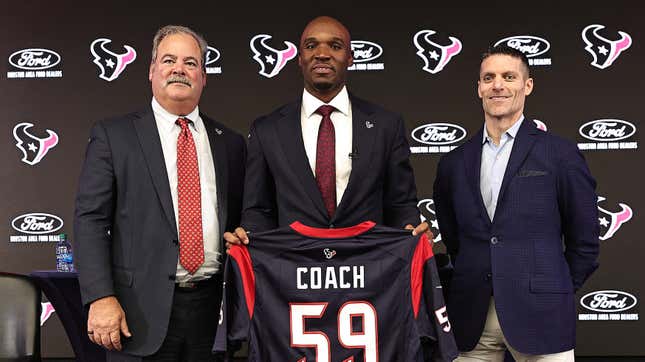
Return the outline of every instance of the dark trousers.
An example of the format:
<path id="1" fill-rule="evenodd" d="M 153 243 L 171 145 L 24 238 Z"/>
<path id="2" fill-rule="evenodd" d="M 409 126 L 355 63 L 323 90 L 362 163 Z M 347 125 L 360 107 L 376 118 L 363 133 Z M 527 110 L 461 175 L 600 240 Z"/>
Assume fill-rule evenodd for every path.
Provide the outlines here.
<path id="1" fill-rule="evenodd" d="M 160 348 L 155 354 L 141 358 L 126 355 L 122 353 L 108 352 L 108 361 L 128 362 L 133 361 L 170 362 L 191 362 L 216 361 L 215 356 L 211 353 L 218 323 L 221 300 L 222 280 L 220 275 L 215 275 L 207 282 L 203 282 L 195 289 L 175 287 L 172 309 L 166 337 Z"/>

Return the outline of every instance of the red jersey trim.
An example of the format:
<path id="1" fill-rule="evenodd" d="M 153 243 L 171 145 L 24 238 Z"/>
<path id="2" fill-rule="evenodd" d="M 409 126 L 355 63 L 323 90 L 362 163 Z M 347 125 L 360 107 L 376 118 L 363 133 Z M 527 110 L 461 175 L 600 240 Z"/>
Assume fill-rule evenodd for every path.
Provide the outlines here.
<path id="1" fill-rule="evenodd" d="M 423 281 L 424 265 L 428 259 L 433 258 L 433 253 L 432 248 L 426 234 L 424 233 L 419 240 L 413 255 L 411 267 L 410 288 L 414 317 L 417 318 L 423 289 Z"/>
<path id="2" fill-rule="evenodd" d="M 307 226 L 297 221 L 296 221 L 289 225 L 295 231 L 300 234 L 305 236 L 325 239 L 346 238 L 353 237 L 364 233 L 374 227 L 376 224 L 371 221 L 366 221 L 352 227 L 340 228 L 318 228 Z"/>
<path id="3" fill-rule="evenodd" d="M 243 289 L 250 319 L 252 318 L 254 309 L 255 297 L 255 278 L 251 258 L 246 246 L 234 245 L 229 249 L 229 256 L 234 258 L 239 268 L 242 279 Z"/>

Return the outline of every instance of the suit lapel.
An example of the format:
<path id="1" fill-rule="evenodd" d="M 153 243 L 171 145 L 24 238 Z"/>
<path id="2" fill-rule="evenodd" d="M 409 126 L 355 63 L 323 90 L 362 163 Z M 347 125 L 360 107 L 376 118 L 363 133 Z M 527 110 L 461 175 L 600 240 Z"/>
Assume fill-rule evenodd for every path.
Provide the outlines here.
<path id="1" fill-rule="evenodd" d="M 503 201 L 504 196 L 509 183 L 516 174 L 526 158 L 536 139 L 536 136 L 540 131 L 535 127 L 533 122 L 526 118 L 525 117 L 513 143 L 513 148 L 505 172 L 498 198 L 496 213 Z"/>
<path id="2" fill-rule="evenodd" d="M 361 181 L 360 177 L 369 174 L 368 169 L 370 167 L 372 150 L 376 133 L 379 126 L 374 118 L 373 110 L 366 107 L 358 100 L 350 95 L 352 110 L 352 151 L 355 155 L 352 159 L 352 168 L 346 189 L 335 213 L 334 219 L 342 217 L 342 213 L 344 209 L 351 200 L 351 196 L 357 193 L 356 188 L 360 187 Z"/>
<path id="3" fill-rule="evenodd" d="M 306 193 L 319 212 L 323 215 L 323 219 L 328 219 L 328 214 L 323 202 L 322 197 L 317 185 L 307 157 L 302 136 L 301 119 L 300 114 L 301 102 L 295 102 L 284 107 L 281 113 L 283 117 L 276 122 L 277 128 L 277 134 L 286 157 L 293 171 L 298 177 Z"/>
<path id="4" fill-rule="evenodd" d="M 223 234 L 226 228 L 227 218 L 227 212 L 228 168 L 228 157 L 223 133 L 224 131 L 216 126 L 212 120 L 203 114 L 200 114 L 208 136 L 212 156 L 214 163 L 214 167 L 217 189 L 218 219 L 220 234 Z"/>
<path id="5" fill-rule="evenodd" d="M 150 108 L 146 112 L 142 113 L 140 118 L 133 120 L 134 127 L 136 131 L 152 181 L 164 212 L 174 234 L 177 236 L 177 226 L 170 190 L 169 182 L 167 173 L 161 144 L 154 116 Z"/>
<path id="6" fill-rule="evenodd" d="M 478 133 L 467 142 L 464 146 L 464 153 L 466 173 L 469 184 L 476 200 L 478 200 L 478 207 L 484 218 L 490 223 L 491 221 L 489 217 L 481 194 L 480 181 L 481 163 L 483 128 L 481 128 Z"/>

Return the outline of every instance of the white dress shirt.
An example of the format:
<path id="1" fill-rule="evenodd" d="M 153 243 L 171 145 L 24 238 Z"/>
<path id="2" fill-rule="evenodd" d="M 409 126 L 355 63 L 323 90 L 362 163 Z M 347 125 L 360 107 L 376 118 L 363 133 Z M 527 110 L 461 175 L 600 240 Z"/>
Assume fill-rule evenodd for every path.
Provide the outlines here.
<path id="1" fill-rule="evenodd" d="M 194 275 L 190 275 L 177 261 L 176 282 L 205 280 L 220 269 L 220 257 L 219 226 L 217 214 L 216 178 L 212 153 L 207 133 L 203 121 L 199 115 L 199 110 L 197 106 L 193 111 L 182 116 L 192 121 L 189 126 L 195 144 L 198 161 L 200 178 L 202 218 L 204 253 L 204 262 Z M 180 126 L 175 123 L 180 116 L 169 113 L 152 97 L 152 107 L 162 147 L 173 205 L 177 229 L 179 230 L 177 175 L 177 139 L 181 130 Z"/>
<path id="2" fill-rule="evenodd" d="M 512 126 L 501 136 L 499 145 L 495 145 L 492 138 L 489 136 L 485 124 L 483 131 L 482 150 L 480 176 L 480 190 L 488 214 L 491 221 L 493 221 L 501 186 L 517 133 L 524 119 L 523 114 L 516 123 Z"/>
<path id="3" fill-rule="evenodd" d="M 343 87 L 341 91 L 328 103 L 336 109 L 330 116 L 334 126 L 335 136 L 335 159 L 336 181 L 336 204 L 338 205 L 341 200 L 348 183 L 352 167 L 352 162 L 350 155 L 352 152 L 352 118 L 351 105 L 346 87 Z M 301 124 L 303 140 L 306 153 L 313 173 L 315 178 L 316 155 L 318 132 L 322 116 L 315 111 L 325 103 L 312 95 L 305 89 L 303 93 L 301 112 Z"/>

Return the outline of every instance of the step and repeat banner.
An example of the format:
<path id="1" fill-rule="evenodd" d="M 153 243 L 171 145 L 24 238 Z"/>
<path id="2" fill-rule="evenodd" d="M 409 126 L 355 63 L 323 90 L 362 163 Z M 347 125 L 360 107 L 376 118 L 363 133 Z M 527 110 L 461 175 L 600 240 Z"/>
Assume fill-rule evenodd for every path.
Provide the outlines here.
<path id="1" fill-rule="evenodd" d="M 645 29 L 640 18 L 643 4 L 616 1 L 598 8 L 584 2 L 553 7 L 534 2 L 462 8 L 448 4 L 430 4 L 411 7 L 377 7 L 364 2 L 329 8 L 317 3 L 286 1 L 276 7 L 269 4 L 226 4 L 218 2 L 169 2 L 117 4 L 110 2 L 83 5 L 64 1 L 5 4 L 1 18 L 3 31 L 0 37 L 0 90 L 1 176 L 0 243 L 1 270 L 24 273 L 55 268 L 55 246 L 59 233 L 72 233 L 75 191 L 91 125 L 97 120 L 145 108 L 152 100 L 148 75 L 152 38 L 157 29 L 166 24 L 184 24 L 203 34 L 208 42 L 207 83 L 200 106 L 200 110 L 245 135 L 253 119 L 301 96 L 302 86 L 296 55 L 300 32 L 308 21 L 318 15 L 332 15 L 346 24 L 352 34 L 355 64 L 350 68 L 348 84 L 350 92 L 401 113 L 406 121 L 422 216 L 429 221 L 441 247 L 432 198 L 432 187 L 439 158 L 474 135 L 483 123 L 483 112 L 476 90 L 481 53 L 490 45 L 506 44 L 527 54 L 536 86 L 526 102 L 525 116 L 537 126 L 575 142 L 583 153 L 597 181 L 601 252 L 600 267 L 578 294 L 578 355 L 645 355 L 645 330 L 640 301 L 645 295 L 643 226 L 638 213 L 645 205 L 642 187 L 645 182 L 643 145 L 639 145 L 641 124 L 645 114 Z M 42 320 L 44 356 L 63 356 L 71 353 L 55 313 L 46 304 Z"/>

